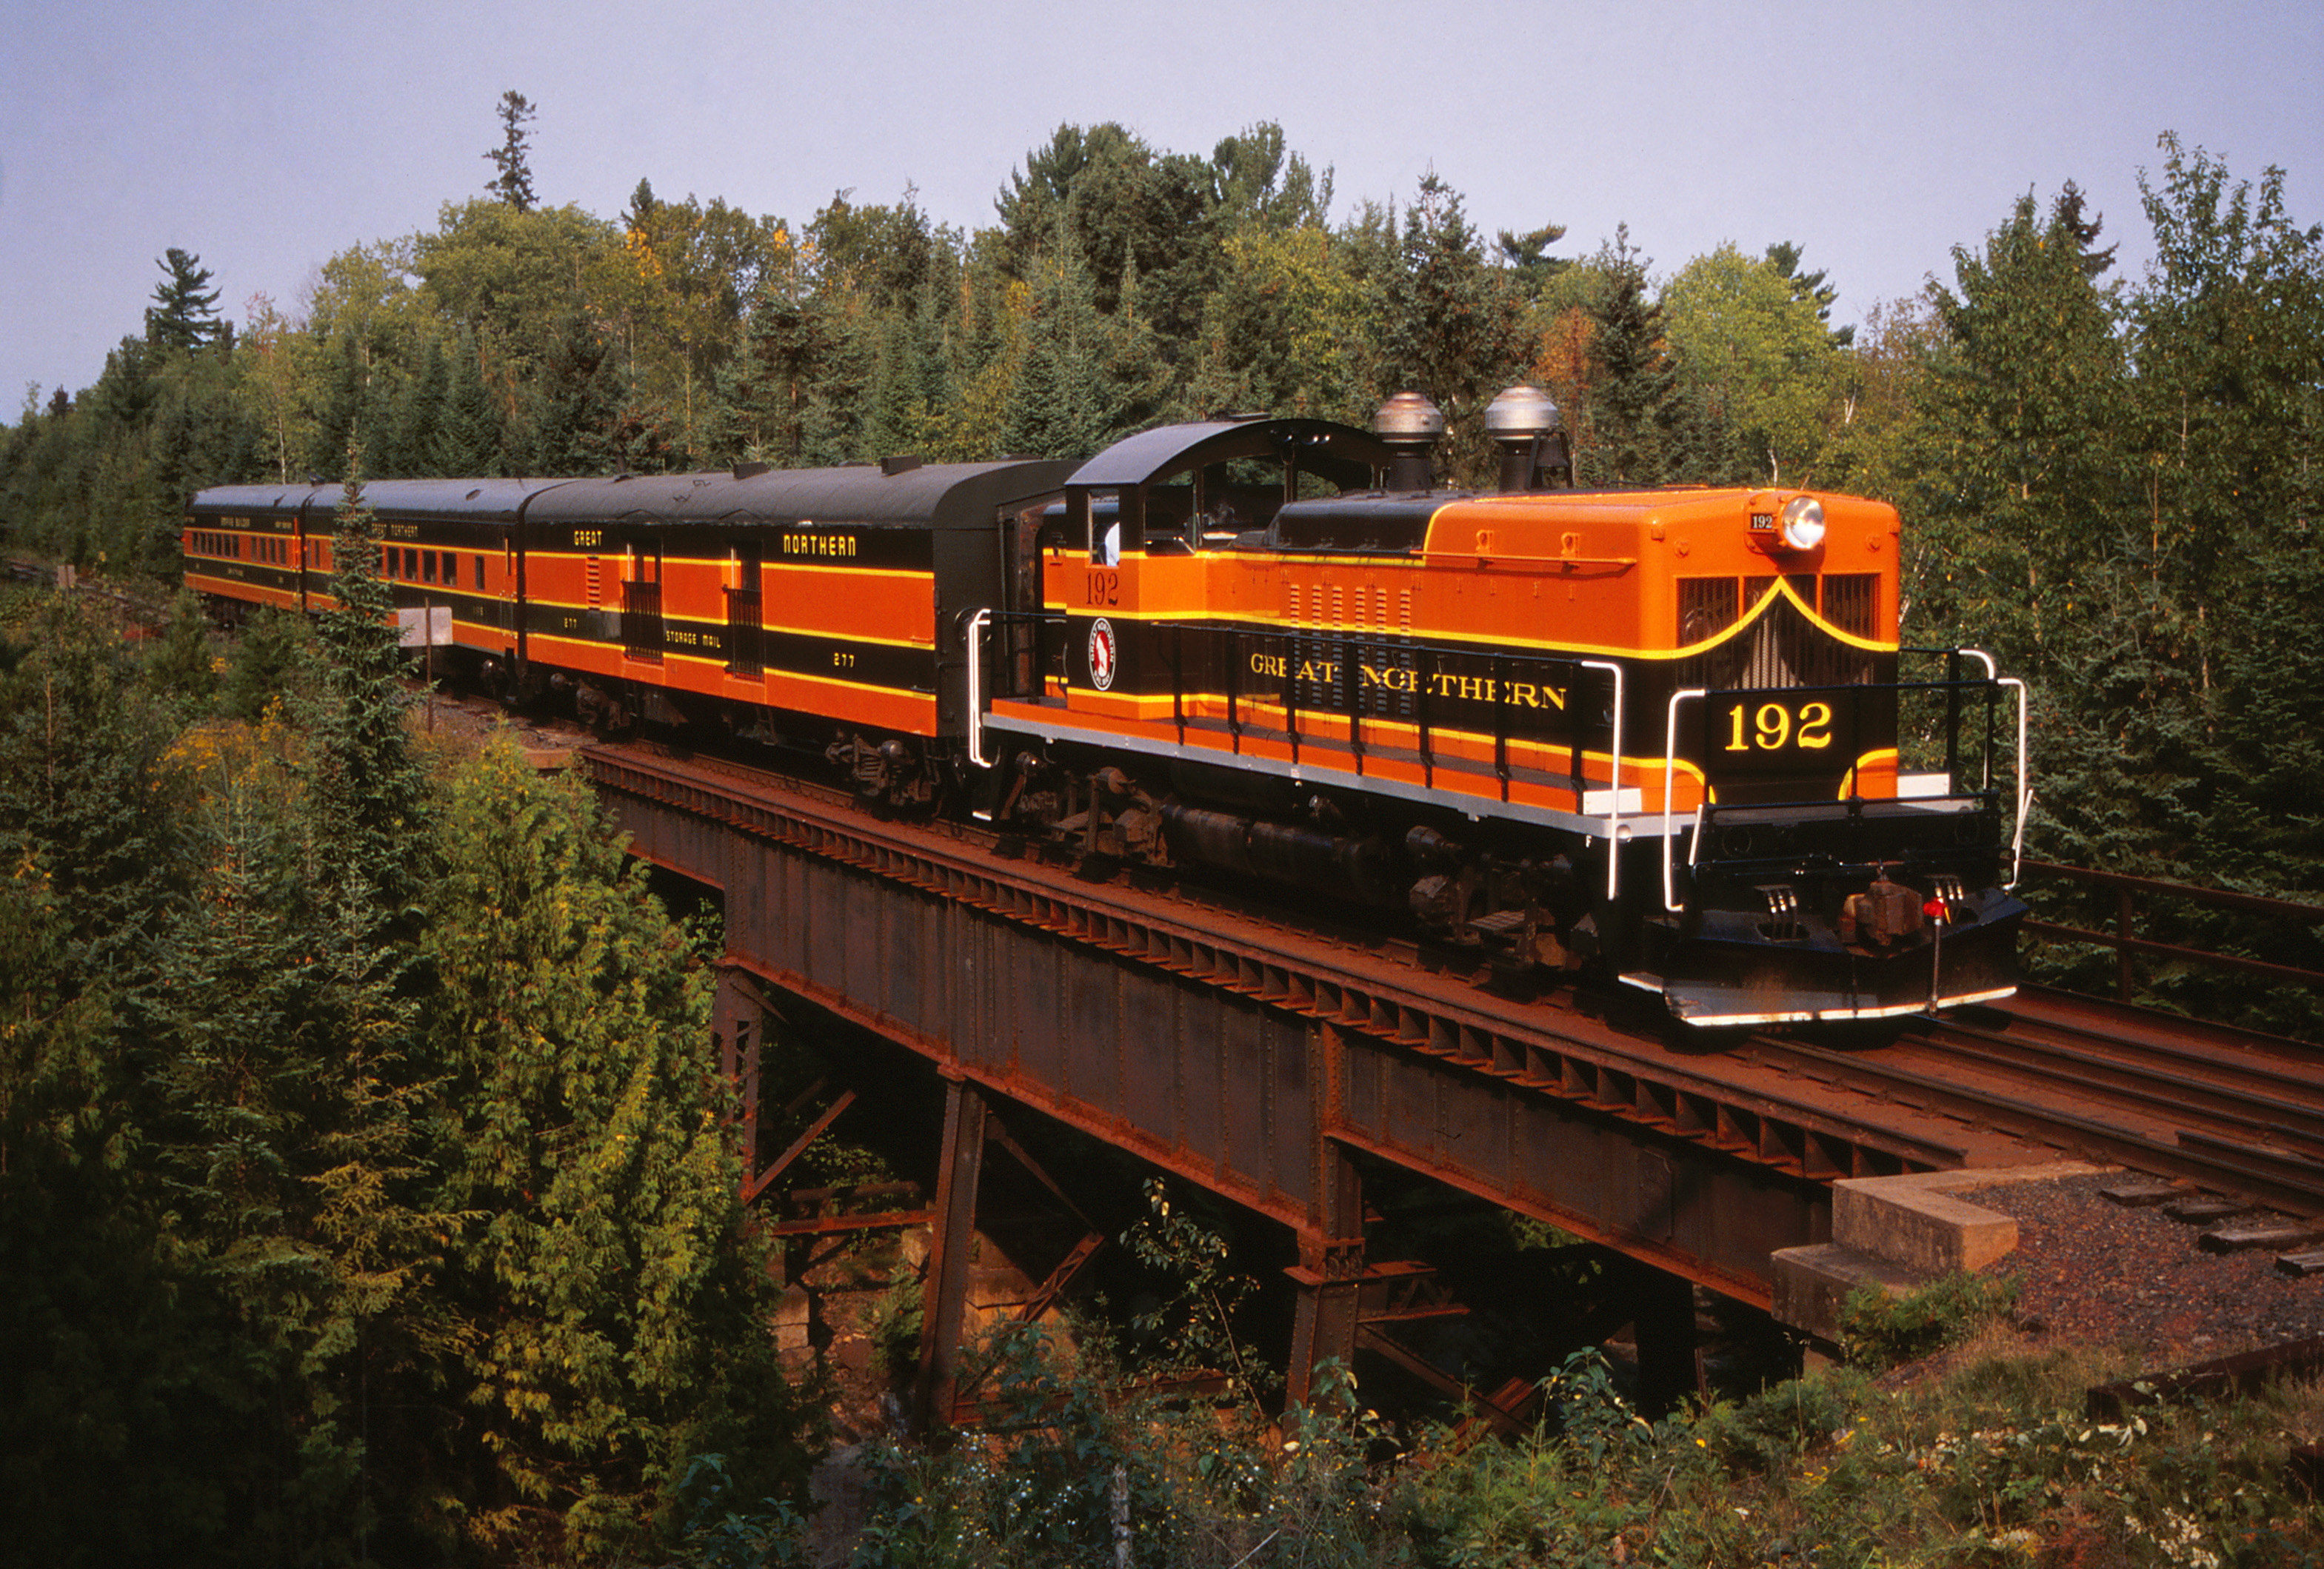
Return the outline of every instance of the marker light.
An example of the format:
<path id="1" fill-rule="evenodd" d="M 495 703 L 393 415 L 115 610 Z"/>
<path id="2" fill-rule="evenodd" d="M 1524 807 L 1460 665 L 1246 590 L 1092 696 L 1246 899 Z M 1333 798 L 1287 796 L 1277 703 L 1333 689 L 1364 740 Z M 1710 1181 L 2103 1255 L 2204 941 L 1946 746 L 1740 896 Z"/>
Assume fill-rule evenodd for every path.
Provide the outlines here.
<path id="1" fill-rule="evenodd" d="M 1802 552 L 1812 550 L 1822 542 L 1825 533 L 1824 512 L 1820 502 L 1810 496 L 1795 496 L 1783 506 L 1780 521 L 1781 539 L 1787 549 Z"/>
<path id="2" fill-rule="evenodd" d="M 1923 908 L 1923 916 L 1932 923 L 1941 923 L 1949 919 L 1950 912 L 1946 902 L 1941 899 L 1932 897 L 1924 901 Z"/>

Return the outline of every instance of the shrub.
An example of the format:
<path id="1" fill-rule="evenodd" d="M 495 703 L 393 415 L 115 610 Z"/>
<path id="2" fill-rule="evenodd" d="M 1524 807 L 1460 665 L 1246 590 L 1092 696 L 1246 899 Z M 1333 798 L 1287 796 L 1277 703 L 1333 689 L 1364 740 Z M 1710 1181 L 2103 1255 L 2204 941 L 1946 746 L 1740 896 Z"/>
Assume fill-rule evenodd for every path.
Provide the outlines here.
<path id="1" fill-rule="evenodd" d="M 1854 1366 L 1888 1368 L 1922 1358 L 1967 1337 L 1971 1332 L 2007 1312 L 2018 1299 L 2018 1282 L 2014 1277 L 1989 1278 L 1958 1270 L 1900 1298 L 1874 1285 L 1860 1287 L 1845 1300 L 1840 1338 L 1844 1357 Z"/>

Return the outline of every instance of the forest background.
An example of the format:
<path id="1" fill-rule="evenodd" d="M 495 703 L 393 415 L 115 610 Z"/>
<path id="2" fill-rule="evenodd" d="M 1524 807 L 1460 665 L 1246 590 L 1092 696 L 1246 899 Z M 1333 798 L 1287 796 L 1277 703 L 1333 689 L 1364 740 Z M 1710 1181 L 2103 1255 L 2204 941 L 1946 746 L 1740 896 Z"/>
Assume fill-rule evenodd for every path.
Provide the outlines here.
<path id="1" fill-rule="evenodd" d="M 2324 237 L 2284 211 L 2279 171 L 2248 180 L 2166 135 L 2140 185 L 2156 260 L 2126 281 L 2077 189 L 1996 195 L 1996 227 L 1953 251 L 1947 281 L 1835 326 L 1831 289 L 1794 244 L 1696 256 L 1661 274 L 1623 230 L 1583 254 L 1555 226 L 1485 236 L 1443 181 L 1335 217 L 1333 179 L 1261 123 L 1194 155 L 1153 148 L 1117 125 L 1063 126 L 1000 184 L 993 226 L 966 233 L 843 192 L 801 224 L 639 187 L 615 217 L 540 202 L 526 163 L 528 104 L 510 95 L 486 195 L 445 205 L 435 230 L 344 250 L 293 308 L 254 298 L 229 322 L 198 257 L 169 252 L 151 305 L 91 388 L 33 397 L 0 436 L 0 543 L 107 576 L 173 577 L 185 497 L 212 483 L 375 475 L 530 474 L 1084 453 L 1153 422 L 1255 410 L 1363 421 L 1387 394 L 1422 390 L 1449 416 L 1441 471 L 1480 477 L 1483 405 L 1512 382 L 1542 385 L 1564 411 L 1581 485 L 1730 482 L 1856 491 L 1894 500 L 1905 517 L 1907 642 L 1988 646 L 2034 688 L 2037 852 L 2058 861 L 2324 901 L 2324 565 L 2316 530 L 2324 415 Z M 0 974 L 7 1003 L 0 1108 L 0 1343 L 42 1352 L 1 1413 L 0 1463 L 20 1525 L 0 1557 L 278 1557 L 618 1555 L 673 1522 L 688 1458 L 713 1450 L 770 1489 L 800 1474 L 798 1398 L 736 1326 L 762 1311 L 706 1072 L 701 937 L 663 917 L 597 836 L 586 801 L 501 756 L 430 771 L 402 734 L 387 644 L 360 600 L 311 642 L 280 626 L 221 662 L 189 611 L 138 661 L 109 630 L 51 601 L 12 607 L 0 655 Z M 2317 1027 L 2315 1001 L 2162 965 L 2144 974 L 2149 1001 L 2290 1029 Z M 2319 930 L 2191 916 L 2167 935 L 2316 969 Z M 2056 950 L 2051 974 L 2104 974 L 2107 955 Z M 105 1485 L 134 1471 L 136 1509 Z"/>

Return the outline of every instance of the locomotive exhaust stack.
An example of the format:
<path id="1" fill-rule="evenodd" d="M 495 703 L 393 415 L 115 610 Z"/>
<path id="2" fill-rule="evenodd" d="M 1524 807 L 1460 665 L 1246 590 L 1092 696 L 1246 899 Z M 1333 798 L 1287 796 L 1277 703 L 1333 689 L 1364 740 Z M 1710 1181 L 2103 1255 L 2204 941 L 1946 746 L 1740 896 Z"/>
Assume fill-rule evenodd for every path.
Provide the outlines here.
<path id="1" fill-rule="evenodd" d="M 1498 489 L 1504 494 L 1536 492 L 1571 482 L 1571 461 L 1560 413 L 1554 401 L 1539 389 L 1521 384 L 1505 389 L 1492 400 L 1484 415 L 1485 427 L 1501 455 Z"/>
<path id="2" fill-rule="evenodd" d="M 1427 493 L 1434 487 L 1430 454 L 1446 429 L 1443 411 L 1426 396 L 1411 391 L 1392 395 L 1376 411 L 1372 429 L 1393 453 L 1385 487 L 1391 492 Z"/>

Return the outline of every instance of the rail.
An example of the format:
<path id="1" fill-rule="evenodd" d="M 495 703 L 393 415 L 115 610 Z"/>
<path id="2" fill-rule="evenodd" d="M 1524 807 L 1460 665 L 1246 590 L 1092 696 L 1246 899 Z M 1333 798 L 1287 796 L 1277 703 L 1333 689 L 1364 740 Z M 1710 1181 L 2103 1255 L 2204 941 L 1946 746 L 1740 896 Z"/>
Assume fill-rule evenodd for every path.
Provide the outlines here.
<path id="1" fill-rule="evenodd" d="M 2115 891 L 2116 928 L 2109 932 L 2027 918 L 2021 928 L 2029 935 L 2113 948 L 2117 957 L 2116 996 L 2128 1001 L 2138 991 L 2135 959 L 2140 955 L 2183 961 L 2311 989 L 2324 990 L 2324 973 L 2137 937 L 2137 894 L 2289 921 L 2324 923 L 2324 907 L 2036 860 L 2025 860 L 2022 865 L 2029 873 Z"/>

